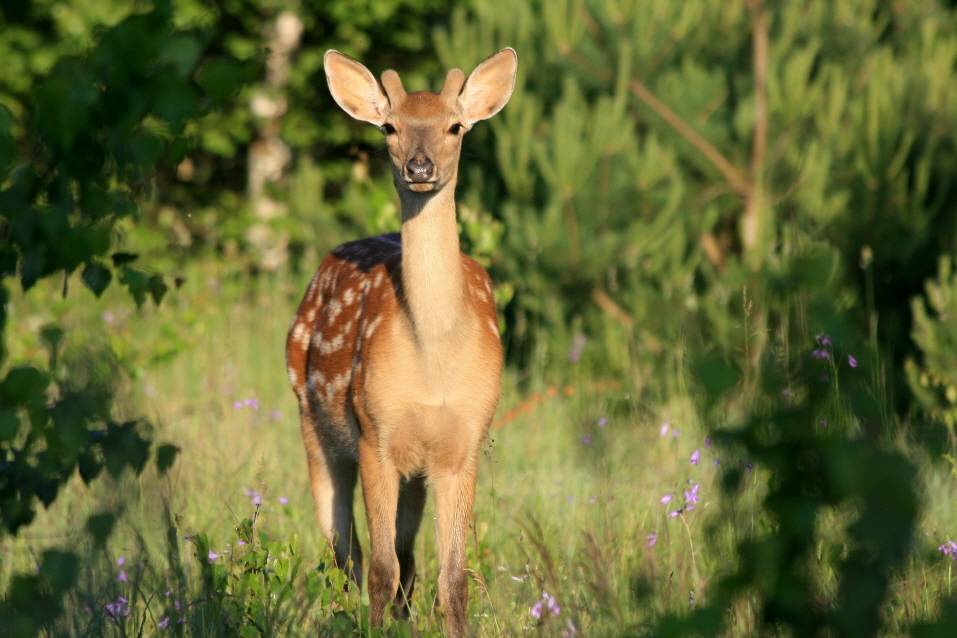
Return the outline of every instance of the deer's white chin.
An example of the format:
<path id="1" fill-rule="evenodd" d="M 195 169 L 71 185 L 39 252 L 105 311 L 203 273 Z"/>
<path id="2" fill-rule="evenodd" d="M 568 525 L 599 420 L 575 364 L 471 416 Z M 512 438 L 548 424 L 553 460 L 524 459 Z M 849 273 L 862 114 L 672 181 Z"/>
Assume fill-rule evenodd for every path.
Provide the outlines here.
<path id="1" fill-rule="evenodd" d="M 409 190 L 421 193 L 434 191 L 436 187 L 436 183 L 432 182 L 409 182 L 408 185 Z"/>

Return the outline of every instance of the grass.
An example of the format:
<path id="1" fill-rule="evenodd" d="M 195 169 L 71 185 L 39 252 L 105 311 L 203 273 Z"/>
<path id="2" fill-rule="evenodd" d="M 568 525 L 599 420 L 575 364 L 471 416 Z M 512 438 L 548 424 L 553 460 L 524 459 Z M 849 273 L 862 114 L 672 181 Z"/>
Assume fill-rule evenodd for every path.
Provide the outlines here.
<path id="1" fill-rule="evenodd" d="M 354 592 L 341 593 L 341 574 L 314 568 L 331 564 L 311 506 L 295 401 L 286 379 L 283 348 L 287 328 L 307 280 L 231 278 L 212 265 L 196 266 L 183 287 L 158 307 L 134 312 L 120 295 L 94 302 L 84 291 L 63 302 L 53 293 L 14 300 L 11 362 L 43 356 L 35 328 L 55 320 L 77 329 L 72 338 L 111 354 L 135 373 L 128 379 L 110 377 L 119 391 L 118 414 L 147 416 L 157 439 L 174 442 L 182 450 L 170 473 L 161 477 L 149 468 L 140 479 L 103 479 L 88 487 L 76 480 L 20 537 L 0 541 L 0 587 L 6 588 L 13 573 L 34 569 L 44 548 L 64 547 L 82 550 L 82 583 L 52 635 L 165 635 L 180 617 L 187 635 L 298 635 L 350 631 L 365 635 L 364 604 Z M 569 362 L 557 348 L 547 365 L 522 378 L 507 370 L 500 408 L 483 456 L 470 547 L 472 629 L 479 635 L 644 635 L 666 614 L 682 616 L 708 599 L 711 584 L 737 567 L 735 547 L 742 538 L 767 531 L 768 521 L 758 506 L 767 492 L 768 476 L 760 467 L 747 471 L 740 497 L 722 497 L 718 486 L 723 468 L 749 460 L 710 445 L 690 395 L 671 392 L 652 405 L 635 398 L 633 384 Z M 954 595 L 953 566 L 935 547 L 957 534 L 957 481 L 950 465 L 925 454 L 903 436 L 894 444 L 919 464 L 923 501 L 913 558 L 892 587 L 887 626 L 903 634 L 913 621 L 934 617 L 941 599 Z M 437 567 L 431 499 L 417 547 L 420 568 L 411 626 L 387 624 L 389 635 L 440 635 L 442 623 L 435 608 Z M 851 511 L 835 507 L 820 518 L 814 569 L 823 599 L 837 591 L 831 558 L 847 552 L 844 528 Z M 118 527 L 104 550 L 94 549 L 82 531 L 87 516 L 107 509 L 123 512 Z M 735 602 L 726 634 L 747 635 L 755 633 L 756 600 L 745 595 Z M 692 511 L 682 506 L 694 485 L 700 498 Z M 110 619 L 121 596 L 130 615 Z M 219 556 L 208 567 L 201 558 L 207 547 Z M 662 387 L 684 388 L 680 378 L 664 379 Z M 248 545 L 239 545 L 243 521 L 247 520 Z M 79 357 L 70 372 L 88 375 Z M 360 539 L 367 543 L 359 498 Z M 258 548 L 270 554 L 258 564 L 253 556 Z"/>

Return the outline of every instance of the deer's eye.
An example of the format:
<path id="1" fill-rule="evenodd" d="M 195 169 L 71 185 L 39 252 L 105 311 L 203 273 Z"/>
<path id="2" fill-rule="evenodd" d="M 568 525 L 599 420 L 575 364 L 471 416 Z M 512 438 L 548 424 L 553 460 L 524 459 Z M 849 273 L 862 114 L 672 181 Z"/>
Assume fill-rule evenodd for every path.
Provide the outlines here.
<path id="1" fill-rule="evenodd" d="M 396 129 L 391 123 L 386 123 L 382 125 L 381 129 L 384 134 L 389 135 L 396 133 Z"/>
<path id="2" fill-rule="evenodd" d="M 449 129 L 449 133 L 455 135 L 459 134 L 462 129 L 463 128 L 461 124 L 456 123 L 452 125 Z"/>

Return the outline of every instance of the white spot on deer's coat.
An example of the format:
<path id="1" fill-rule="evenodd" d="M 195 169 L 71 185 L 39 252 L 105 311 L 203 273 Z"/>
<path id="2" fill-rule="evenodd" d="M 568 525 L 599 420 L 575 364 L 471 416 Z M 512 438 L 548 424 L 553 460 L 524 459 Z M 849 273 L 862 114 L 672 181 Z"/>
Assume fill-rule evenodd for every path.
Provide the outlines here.
<path id="1" fill-rule="evenodd" d="M 326 387 L 326 399 L 329 404 L 333 403 L 337 396 L 339 394 L 345 389 L 349 381 L 349 377 L 347 373 L 343 373 L 336 376 Z"/>
<path id="2" fill-rule="evenodd" d="M 499 337 L 499 331 L 497 323 L 495 320 L 490 318 L 489 320 L 488 318 L 488 324 L 493 334 L 494 334 Z"/>
<path id="3" fill-rule="evenodd" d="M 309 338 L 308 330 L 305 323 L 297 323 L 293 329 L 292 334 L 292 340 L 294 344 L 301 348 L 303 348 L 307 346 Z"/>
<path id="4" fill-rule="evenodd" d="M 309 381 L 311 385 L 315 388 L 321 387 L 325 385 L 325 378 L 321 370 L 317 369 L 313 369 L 311 373 Z"/>
<path id="5" fill-rule="evenodd" d="M 355 288 L 349 288 L 344 291 L 343 296 L 343 300 L 346 305 L 350 306 L 354 303 L 355 297 Z"/>
<path id="6" fill-rule="evenodd" d="M 381 320 L 381 316 L 377 316 L 367 324 L 365 331 L 365 338 L 367 339 L 371 338 Z"/>
<path id="7" fill-rule="evenodd" d="M 344 334 L 340 333 L 331 339 L 328 339 L 322 342 L 319 348 L 320 355 L 335 352 L 342 348 L 344 344 Z"/>
<path id="8" fill-rule="evenodd" d="M 333 299 L 328 306 L 328 315 L 330 320 L 334 320 L 338 316 L 342 309 L 342 303 L 337 299 Z"/>

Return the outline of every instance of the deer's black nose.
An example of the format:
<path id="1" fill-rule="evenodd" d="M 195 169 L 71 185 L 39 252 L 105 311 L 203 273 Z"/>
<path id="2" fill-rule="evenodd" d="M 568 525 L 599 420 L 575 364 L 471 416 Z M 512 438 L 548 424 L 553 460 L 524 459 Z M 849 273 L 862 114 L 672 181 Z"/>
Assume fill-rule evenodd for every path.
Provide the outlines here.
<path id="1" fill-rule="evenodd" d="M 435 166 L 432 161 L 423 151 L 419 150 L 406 164 L 406 171 L 410 181 L 416 183 L 429 182 L 434 178 Z"/>

